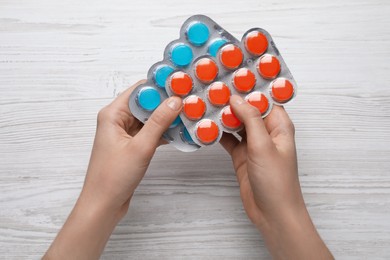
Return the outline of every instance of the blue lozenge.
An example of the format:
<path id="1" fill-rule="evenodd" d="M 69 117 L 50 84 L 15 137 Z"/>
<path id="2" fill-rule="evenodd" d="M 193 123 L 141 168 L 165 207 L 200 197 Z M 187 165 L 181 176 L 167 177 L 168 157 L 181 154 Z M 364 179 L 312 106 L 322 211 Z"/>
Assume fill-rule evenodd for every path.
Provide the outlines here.
<path id="1" fill-rule="evenodd" d="M 160 105 L 161 101 L 160 93 L 155 89 L 151 87 L 143 87 L 138 93 L 138 97 L 137 99 L 138 103 L 143 109 L 148 111 L 152 111 L 158 107 Z"/>
<path id="2" fill-rule="evenodd" d="M 174 70 L 172 67 L 165 65 L 161 66 L 160 66 L 155 70 L 154 75 L 154 79 L 158 87 L 165 88 L 165 84 L 166 80 L 168 77 Z"/>
<path id="3" fill-rule="evenodd" d="M 190 24 L 187 29 L 187 35 L 188 41 L 194 45 L 199 46 L 204 45 L 202 44 L 206 43 L 209 38 L 209 30 L 207 26 L 204 23 L 200 22 L 196 22 L 191 24 Z"/>
<path id="4" fill-rule="evenodd" d="M 216 57 L 218 51 L 221 46 L 227 42 L 227 40 L 221 38 L 214 40 L 209 46 L 208 52 L 210 52 L 208 53 L 214 57 Z"/>
<path id="5" fill-rule="evenodd" d="M 172 49 L 171 50 L 171 60 L 175 65 L 180 66 L 185 66 L 189 65 L 193 58 L 193 54 L 192 50 L 188 45 L 181 43 L 180 44 L 174 45 Z"/>

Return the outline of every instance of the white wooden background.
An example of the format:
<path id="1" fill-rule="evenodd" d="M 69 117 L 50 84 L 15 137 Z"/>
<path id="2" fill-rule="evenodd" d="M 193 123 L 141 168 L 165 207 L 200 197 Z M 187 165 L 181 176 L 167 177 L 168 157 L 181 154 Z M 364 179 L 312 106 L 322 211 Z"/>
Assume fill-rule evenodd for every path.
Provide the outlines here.
<path id="1" fill-rule="evenodd" d="M 0 259 L 38 258 L 44 253 L 68 215 L 82 186 L 94 135 L 97 111 L 127 86 L 144 77 L 150 65 L 161 59 L 164 46 L 177 36 L 181 24 L 190 15 L 201 13 L 208 15 L 238 37 L 251 27 L 263 27 L 271 33 L 299 85 L 298 97 L 286 107 L 296 126 L 300 177 L 307 206 L 320 233 L 336 257 L 340 259 L 390 259 L 390 2 L 386 0 L 305 0 L 195 1 L 65 0 L 0 0 Z M 103 259 L 268 259 L 269 255 L 260 236 L 249 222 L 243 210 L 235 177 L 227 154 L 218 145 L 193 153 L 181 153 L 170 147 L 161 148 L 157 153 L 145 178 L 136 192 L 130 211 L 114 232 L 104 252 Z"/>

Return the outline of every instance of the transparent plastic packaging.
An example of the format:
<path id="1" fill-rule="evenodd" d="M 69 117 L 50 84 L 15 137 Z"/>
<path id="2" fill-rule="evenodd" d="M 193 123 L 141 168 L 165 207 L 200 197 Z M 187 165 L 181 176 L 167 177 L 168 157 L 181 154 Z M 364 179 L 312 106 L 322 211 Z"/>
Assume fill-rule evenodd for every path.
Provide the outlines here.
<path id="1" fill-rule="evenodd" d="M 233 133 L 240 131 L 244 125 L 237 119 L 229 105 L 229 97 L 234 94 L 239 95 L 252 105 L 259 109 L 263 117 L 267 116 L 271 110 L 273 105 L 282 105 L 290 101 L 296 95 L 297 86 L 295 81 L 269 33 L 262 28 L 252 28 L 245 33 L 240 41 L 208 17 L 203 15 L 196 15 L 187 19 L 182 26 L 180 32 L 180 38 L 169 43 L 165 48 L 163 60 L 154 64 L 148 71 L 146 82 L 135 89 L 131 95 L 129 102 L 130 111 L 142 122 L 146 121 L 161 102 L 170 96 L 180 96 L 183 100 L 183 109 L 180 115 L 166 132 L 163 137 L 178 149 L 187 152 L 194 151 L 203 146 L 207 146 L 219 141 L 223 132 Z"/>

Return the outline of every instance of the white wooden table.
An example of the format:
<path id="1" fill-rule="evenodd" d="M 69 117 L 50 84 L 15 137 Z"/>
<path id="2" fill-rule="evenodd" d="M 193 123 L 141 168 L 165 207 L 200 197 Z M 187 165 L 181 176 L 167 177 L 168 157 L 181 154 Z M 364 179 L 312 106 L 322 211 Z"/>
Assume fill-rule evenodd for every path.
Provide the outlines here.
<path id="1" fill-rule="evenodd" d="M 68 215 L 82 186 L 94 135 L 97 111 L 129 85 L 144 77 L 150 65 L 161 59 L 164 47 L 171 40 L 177 38 L 180 25 L 190 15 L 201 13 L 208 15 L 239 38 L 250 27 L 263 27 L 271 33 L 299 85 L 298 97 L 286 107 L 296 126 L 300 177 L 306 202 L 318 230 L 336 257 L 340 259 L 390 259 L 390 2 L 386 0 L 330 0 L 220 1 L 200 0 L 196 1 L 54 0 L 0 0 L 0 258 L 9 259 L 37 258 L 44 253 Z M 134 196 L 130 211 L 114 232 L 104 252 L 103 259 L 269 259 L 262 237 L 256 232 L 244 213 L 231 163 L 226 153 L 218 145 L 193 153 L 181 153 L 170 147 L 161 148 L 157 153 L 146 176 Z"/>

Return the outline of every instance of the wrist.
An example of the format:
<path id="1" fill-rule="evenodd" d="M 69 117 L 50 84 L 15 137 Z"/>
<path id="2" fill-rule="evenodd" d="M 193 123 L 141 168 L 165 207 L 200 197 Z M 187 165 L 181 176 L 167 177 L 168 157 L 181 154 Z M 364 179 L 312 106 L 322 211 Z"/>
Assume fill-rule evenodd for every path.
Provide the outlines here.
<path id="1" fill-rule="evenodd" d="M 76 203 L 76 204 L 67 220 L 43 259 L 98 259 L 105 246 L 108 239 L 120 219 L 118 216 L 117 212 L 112 212 L 103 204 L 96 203 L 83 193 L 82 193 Z"/>
<path id="2" fill-rule="evenodd" d="M 84 190 L 83 190 L 80 195 L 73 210 L 77 211 L 77 214 L 86 216 L 88 218 L 95 221 L 103 221 L 107 223 L 111 223 L 116 225 L 122 218 L 123 216 L 121 213 L 121 208 L 114 203 L 105 198 L 99 198 L 91 194 Z"/>
<path id="3" fill-rule="evenodd" d="M 294 234 L 300 234 L 304 230 L 309 230 L 313 229 L 313 225 L 309 215 L 306 209 L 293 210 L 291 209 L 287 209 L 280 212 L 279 216 L 273 216 L 272 218 L 268 218 L 267 225 L 260 228 L 260 230 L 267 239 L 268 237 L 272 240 L 278 240 L 280 236 L 287 237 Z"/>
<path id="4" fill-rule="evenodd" d="M 278 259 L 286 259 L 290 258 L 303 259 L 313 259 L 321 255 L 331 256 L 323 259 L 332 259 L 331 255 L 319 235 L 305 206 L 292 209 L 286 209 L 277 216 L 275 216 L 259 229 L 263 236 L 266 244 L 273 258 Z"/>

